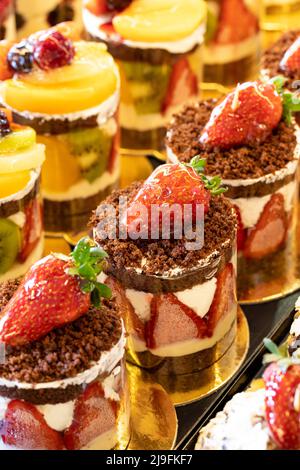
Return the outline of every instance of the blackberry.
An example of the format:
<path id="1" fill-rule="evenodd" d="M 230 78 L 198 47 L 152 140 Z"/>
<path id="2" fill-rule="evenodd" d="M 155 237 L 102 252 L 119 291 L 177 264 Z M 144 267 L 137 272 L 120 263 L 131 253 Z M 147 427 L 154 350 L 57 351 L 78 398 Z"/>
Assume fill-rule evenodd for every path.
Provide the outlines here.
<path id="1" fill-rule="evenodd" d="M 32 70 L 33 66 L 33 47 L 26 41 L 21 41 L 21 42 L 12 46 L 8 53 L 7 58 L 9 66 L 16 72 L 24 73 L 28 73 Z"/>
<path id="2" fill-rule="evenodd" d="M 0 137 L 4 137 L 12 132 L 9 121 L 5 112 L 0 110 Z"/>
<path id="3" fill-rule="evenodd" d="M 126 8 L 131 4 L 132 0 L 106 0 L 108 10 L 115 10 L 120 11 Z"/>

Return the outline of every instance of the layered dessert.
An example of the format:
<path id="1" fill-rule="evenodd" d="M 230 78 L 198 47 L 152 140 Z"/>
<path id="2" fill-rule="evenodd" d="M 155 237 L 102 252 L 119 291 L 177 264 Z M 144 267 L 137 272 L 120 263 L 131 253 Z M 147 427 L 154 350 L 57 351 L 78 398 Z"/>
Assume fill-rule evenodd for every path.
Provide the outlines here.
<path id="1" fill-rule="evenodd" d="M 62 23 L 55 28 L 36 34 L 21 42 L 13 45 L 8 51 L 6 42 L 2 49 L 3 62 L 0 77 L 3 81 L 1 88 L 1 102 L 12 112 L 16 122 L 33 127 L 37 132 L 37 141 L 46 145 L 46 161 L 43 169 L 42 188 L 44 201 L 45 227 L 48 232 L 84 231 L 90 211 L 118 184 L 119 174 L 119 131 L 117 114 L 119 102 L 119 74 L 112 57 L 108 54 L 104 45 L 76 40 L 77 36 L 77 27 L 73 28 L 73 23 Z"/>
<path id="2" fill-rule="evenodd" d="M 278 39 L 282 33 L 289 30 L 296 29 L 299 27 L 300 11 L 300 4 L 299 0 L 264 0 L 264 13 L 262 21 L 262 29 L 264 33 L 264 47 L 268 47 Z"/>
<path id="3" fill-rule="evenodd" d="M 150 368 L 158 365 L 163 374 L 186 374 L 201 370 L 216 361 L 232 343 L 235 337 L 237 308 L 236 297 L 236 216 L 233 208 L 221 193 L 223 189 L 219 188 L 220 181 L 217 177 L 211 184 L 201 175 L 202 160 L 191 165 L 175 164 L 162 165 L 143 183 L 135 183 L 126 189 L 115 192 L 98 207 L 93 216 L 92 223 L 95 241 L 108 252 L 106 282 L 116 294 L 127 327 L 129 347 L 132 360 L 143 367 Z M 115 227 L 115 216 L 122 221 Z M 122 204 L 127 201 L 126 210 Z"/>
<path id="4" fill-rule="evenodd" d="M 260 29 L 259 25 L 260 15 L 260 2 L 253 0 L 208 0 L 208 21 L 204 51 L 204 81 L 211 83 L 219 83 L 226 86 L 232 86 L 239 82 L 251 79 L 256 75 L 260 51 Z"/>
<path id="5" fill-rule="evenodd" d="M 41 1 L 31 0 L 15 0 L 15 9 L 17 32 L 19 38 L 21 39 L 37 31 L 48 28 L 64 21 L 75 21 L 81 26 L 81 14 L 82 0 L 45 0 Z"/>
<path id="6" fill-rule="evenodd" d="M 168 160 L 172 162 L 188 162 L 196 155 L 200 154 L 206 161 L 205 173 L 208 178 L 220 175 L 228 189 L 227 195 L 235 207 L 239 219 L 238 242 L 238 268 L 239 298 L 245 300 L 274 295 L 282 290 L 282 285 L 293 269 L 293 257 L 289 255 L 293 243 L 297 214 L 297 169 L 299 154 L 296 126 L 290 114 L 291 95 L 283 92 L 281 79 L 276 83 L 247 82 L 239 86 L 220 102 L 210 100 L 186 107 L 181 113 L 176 115 L 169 126 L 166 140 Z"/>
<path id="7" fill-rule="evenodd" d="M 219 412 L 201 431 L 196 446 L 196 450 L 300 450 L 300 371 L 299 358 L 288 358 L 282 355 L 280 350 L 272 343 L 270 358 L 272 362 L 263 373 L 263 385 L 256 390 L 250 390 L 237 394 L 228 402 L 223 411 Z"/>
<path id="8" fill-rule="evenodd" d="M 43 145 L 36 143 L 36 133 L 32 128 L 20 125 L 12 121 L 11 113 L 4 109 L 0 109 L 0 282 L 9 279 L 14 279 L 24 274 L 32 264 L 42 256 L 43 248 L 43 232 L 42 209 L 40 190 L 40 181 L 41 167 L 45 158 L 45 149 Z"/>
<path id="9" fill-rule="evenodd" d="M 206 9 L 204 2 L 200 0 L 86 0 L 83 13 L 85 29 L 89 37 L 96 41 L 104 42 L 118 63 L 121 75 L 121 103 L 120 116 L 122 131 L 122 145 L 127 148 L 146 149 L 162 149 L 166 125 L 172 114 L 182 105 L 198 95 L 201 76 L 202 62 L 201 44 L 203 43 L 205 29 Z"/>
<path id="10" fill-rule="evenodd" d="M 91 246 L 88 240 L 81 240 L 70 258 L 57 254 L 52 254 L 33 265 L 22 280 L 6 281 L 0 285 L 0 306 L 1 316 L 0 339 L 5 348 L 5 355 L 0 365 L 0 450 L 104 450 L 114 448 L 128 431 L 128 415 L 124 364 L 123 363 L 125 340 L 124 331 L 116 303 L 110 296 L 110 290 L 104 285 L 96 282 L 105 255 L 101 250 Z M 85 261 L 85 273 L 82 269 L 83 257 Z"/>

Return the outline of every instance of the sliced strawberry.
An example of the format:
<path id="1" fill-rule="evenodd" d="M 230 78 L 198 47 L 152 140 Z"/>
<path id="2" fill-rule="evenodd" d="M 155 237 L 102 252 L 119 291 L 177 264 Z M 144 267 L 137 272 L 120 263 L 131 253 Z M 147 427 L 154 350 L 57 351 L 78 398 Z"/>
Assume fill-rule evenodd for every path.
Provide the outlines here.
<path id="1" fill-rule="evenodd" d="M 235 275 L 233 265 L 229 262 L 219 274 L 217 280 L 217 286 L 214 298 L 208 314 L 207 313 L 208 323 L 208 331 L 210 336 L 212 335 L 215 328 L 220 318 L 224 316 L 229 313 L 233 306 L 236 301 L 235 286 Z"/>
<path id="2" fill-rule="evenodd" d="M 266 370 L 264 374 L 264 379 L 266 391 L 265 394 L 265 400 L 266 416 L 268 424 L 275 441 L 281 449 L 292 450 L 300 450 L 300 368 L 299 364 L 293 364 L 287 367 L 283 367 L 276 363 L 272 363 Z"/>
<path id="3" fill-rule="evenodd" d="M 300 36 L 299 36 L 288 49 L 285 53 L 280 63 L 280 69 L 284 71 L 291 72 L 299 72 L 300 68 Z"/>
<path id="4" fill-rule="evenodd" d="M 214 39 L 215 44 L 228 44 L 237 43 L 254 36 L 259 32 L 259 18 L 249 9 L 244 0 L 221 0 L 219 19 L 218 26 Z"/>
<path id="5" fill-rule="evenodd" d="M 105 0 L 84 0 L 84 7 L 88 9 L 91 13 L 97 16 L 100 15 L 107 14 L 109 11 L 107 7 L 107 1 Z"/>
<path id="6" fill-rule="evenodd" d="M 24 263 L 32 252 L 38 243 L 41 237 L 42 228 L 42 209 L 40 201 L 38 199 L 34 199 L 29 203 L 25 209 L 25 224 L 23 228 L 22 239 L 22 243 L 21 250 L 19 254 L 19 262 Z"/>
<path id="7" fill-rule="evenodd" d="M 242 221 L 240 210 L 239 210 L 238 206 L 234 205 L 234 208 L 236 212 L 237 216 L 238 225 L 237 230 L 237 247 L 238 251 L 239 251 L 243 250 L 247 236 L 247 229 L 244 228 Z"/>
<path id="8" fill-rule="evenodd" d="M 147 348 L 151 349 L 156 348 L 174 343 L 197 338 L 202 338 L 207 336 L 207 326 L 206 321 L 199 316 L 191 309 L 183 304 L 172 294 L 165 294 L 160 296 L 156 296 L 152 299 L 151 308 L 151 317 L 149 321 L 146 325 L 146 332 L 145 330 Z"/>
<path id="9" fill-rule="evenodd" d="M 265 206 L 257 224 L 251 231 L 245 244 L 244 255 L 246 258 L 259 259 L 277 251 L 285 242 L 287 233 L 287 219 L 284 204 L 284 198 L 282 194 L 276 192 L 271 198 Z"/>
<path id="10" fill-rule="evenodd" d="M 86 388 L 85 392 L 77 399 L 74 412 L 73 421 L 71 425 L 64 433 L 64 440 L 66 448 L 70 450 L 79 450 L 89 445 L 97 438 L 114 427 L 116 422 L 116 409 L 113 403 L 106 399 L 100 383 L 94 382 Z"/>
<path id="11" fill-rule="evenodd" d="M 108 165 L 108 171 L 112 174 L 115 168 L 117 159 L 119 154 L 120 144 L 120 129 L 118 126 L 118 129 L 113 139 L 112 144 L 109 160 Z M 118 116 L 116 116 L 117 121 L 118 120 Z"/>
<path id="12" fill-rule="evenodd" d="M 190 98 L 198 95 L 199 88 L 198 87 L 198 81 L 197 77 L 192 70 L 189 63 L 187 58 L 183 57 L 177 61 L 172 70 L 167 91 L 162 107 L 162 111 L 163 113 L 167 112 L 169 108 L 173 107 L 178 106 L 190 99 Z"/>
<path id="13" fill-rule="evenodd" d="M 7 445 L 14 446 L 17 448 L 27 450 L 60 450 L 64 449 L 64 444 L 63 439 L 60 433 L 50 428 L 47 424 L 42 414 L 32 405 L 26 402 L 19 400 L 13 400 L 8 404 L 1 432 L 3 442 Z"/>

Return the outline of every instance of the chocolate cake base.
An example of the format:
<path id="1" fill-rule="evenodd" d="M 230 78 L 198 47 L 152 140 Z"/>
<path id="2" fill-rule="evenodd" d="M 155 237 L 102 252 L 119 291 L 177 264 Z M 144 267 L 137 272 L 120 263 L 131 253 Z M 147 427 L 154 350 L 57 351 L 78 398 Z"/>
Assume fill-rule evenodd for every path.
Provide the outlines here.
<path id="1" fill-rule="evenodd" d="M 155 129 L 141 132 L 142 131 L 133 130 L 122 128 L 121 131 L 121 144 L 123 148 L 134 149 L 145 149 L 164 150 L 164 141 L 166 134 L 166 128 L 164 127 Z"/>

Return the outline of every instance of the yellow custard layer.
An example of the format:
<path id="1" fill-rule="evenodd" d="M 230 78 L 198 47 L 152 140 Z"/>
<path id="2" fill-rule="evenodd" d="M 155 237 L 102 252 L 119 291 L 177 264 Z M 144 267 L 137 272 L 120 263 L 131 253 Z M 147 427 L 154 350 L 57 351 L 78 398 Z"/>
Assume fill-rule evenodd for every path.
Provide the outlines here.
<path id="1" fill-rule="evenodd" d="M 134 0 L 123 12 L 115 16 L 113 22 L 115 30 L 126 40 L 150 42 L 167 41 L 176 41 L 185 38 L 194 32 L 206 19 L 206 6 L 203 0 Z"/>
<path id="2" fill-rule="evenodd" d="M 1 90 L 2 99 L 5 104 L 14 109 L 21 112 L 25 111 L 50 115 L 75 113 L 100 105 L 116 92 L 119 83 L 117 68 L 112 57 L 106 50 L 105 45 L 81 41 L 74 43 L 76 52 L 75 57 L 70 65 L 46 71 L 36 68 L 31 73 L 19 75 L 3 83 Z"/>

